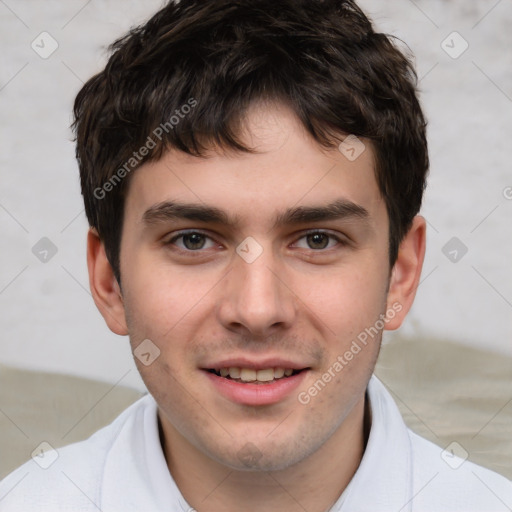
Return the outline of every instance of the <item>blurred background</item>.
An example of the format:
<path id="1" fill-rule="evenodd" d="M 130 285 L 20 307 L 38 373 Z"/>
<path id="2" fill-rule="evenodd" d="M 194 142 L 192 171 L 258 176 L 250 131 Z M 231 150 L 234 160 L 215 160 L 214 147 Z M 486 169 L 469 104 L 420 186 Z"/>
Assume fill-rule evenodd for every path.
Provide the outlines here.
<path id="1" fill-rule="evenodd" d="M 67 0 L 0 0 L 0 120 L 0 220 L 1 240 L 0 263 L 0 312 L 1 316 L 0 363 L 16 367 L 70 374 L 144 389 L 133 363 L 127 339 L 110 333 L 90 297 L 85 257 L 86 223 L 79 187 L 78 173 L 70 128 L 72 103 L 80 86 L 106 63 L 106 46 L 132 26 L 143 21 L 163 4 L 160 0 Z M 396 338 L 445 340 L 497 354 L 512 356 L 512 143 L 512 2 L 492 0 L 361 0 L 361 4 L 380 30 L 398 36 L 414 53 L 424 108 L 428 118 L 431 165 L 429 184 L 422 212 L 428 222 L 428 250 L 416 302 L 402 330 L 385 336 L 385 344 Z"/>

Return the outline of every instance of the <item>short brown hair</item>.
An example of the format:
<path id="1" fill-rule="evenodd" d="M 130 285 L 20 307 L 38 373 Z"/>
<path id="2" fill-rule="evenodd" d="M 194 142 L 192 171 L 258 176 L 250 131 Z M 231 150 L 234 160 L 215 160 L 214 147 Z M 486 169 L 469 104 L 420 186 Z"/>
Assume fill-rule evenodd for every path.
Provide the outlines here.
<path id="1" fill-rule="evenodd" d="M 340 136 L 350 134 L 370 140 L 375 153 L 377 181 L 389 215 L 389 263 L 394 265 L 400 243 L 420 208 L 429 164 L 426 137 L 426 122 L 417 97 L 417 77 L 409 60 L 398 48 L 390 37 L 374 31 L 371 22 L 352 0 L 182 0 L 170 2 L 143 25 L 133 29 L 109 47 L 112 53 L 104 70 L 90 79 L 78 93 L 74 105 L 76 148 L 86 213 L 91 226 L 97 229 L 116 277 L 120 282 L 119 257 L 124 205 L 130 173 L 145 162 L 159 158 L 171 147 L 201 158 L 205 150 L 216 146 L 241 151 L 252 151 L 240 141 L 240 124 L 249 106 L 259 100 L 281 101 L 290 107 L 313 138 L 324 147 L 334 147 Z"/>

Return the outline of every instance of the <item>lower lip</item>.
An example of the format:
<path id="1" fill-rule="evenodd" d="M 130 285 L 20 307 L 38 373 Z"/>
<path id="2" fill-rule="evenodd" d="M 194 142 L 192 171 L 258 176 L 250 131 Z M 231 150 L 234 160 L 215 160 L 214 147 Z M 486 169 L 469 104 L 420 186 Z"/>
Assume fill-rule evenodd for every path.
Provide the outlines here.
<path id="1" fill-rule="evenodd" d="M 309 370 L 303 370 L 296 374 L 286 378 L 279 379 L 271 383 L 256 384 L 250 383 L 243 383 L 222 377 L 205 370 L 206 375 L 219 392 L 230 400 L 237 403 L 247 405 L 266 405 L 278 403 L 293 393 L 299 387 Z"/>

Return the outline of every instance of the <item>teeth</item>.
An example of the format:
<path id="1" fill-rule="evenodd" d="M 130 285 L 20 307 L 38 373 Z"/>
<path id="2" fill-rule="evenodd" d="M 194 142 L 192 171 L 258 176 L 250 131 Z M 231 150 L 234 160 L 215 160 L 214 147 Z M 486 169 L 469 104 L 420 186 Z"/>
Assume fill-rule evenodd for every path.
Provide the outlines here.
<path id="1" fill-rule="evenodd" d="M 229 377 L 232 379 L 239 379 L 243 382 L 252 382 L 256 381 L 261 382 L 270 382 L 276 379 L 280 379 L 286 376 L 287 377 L 291 376 L 294 370 L 293 369 L 275 368 L 269 368 L 258 370 L 236 367 L 231 367 L 227 368 L 222 368 L 216 372 L 223 377 Z"/>
<path id="2" fill-rule="evenodd" d="M 263 369 L 265 370 L 260 370 L 256 372 L 256 379 L 263 382 L 272 381 L 274 378 L 274 370 L 272 369 Z"/>
<path id="3" fill-rule="evenodd" d="M 230 367 L 229 370 L 229 376 L 232 378 L 240 378 L 241 374 L 241 369 L 236 367 Z"/>
<path id="4" fill-rule="evenodd" d="M 285 373 L 285 370 L 282 368 L 275 368 L 274 371 L 274 378 L 278 379 L 283 377 Z"/>
<path id="5" fill-rule="evenodd" d="M 240 377 L 243 382 L 249 382 L 257 380 L 257 374 L 255 370 L 249 369 L 244 369 L 246 368 L 240 370 Z"/>

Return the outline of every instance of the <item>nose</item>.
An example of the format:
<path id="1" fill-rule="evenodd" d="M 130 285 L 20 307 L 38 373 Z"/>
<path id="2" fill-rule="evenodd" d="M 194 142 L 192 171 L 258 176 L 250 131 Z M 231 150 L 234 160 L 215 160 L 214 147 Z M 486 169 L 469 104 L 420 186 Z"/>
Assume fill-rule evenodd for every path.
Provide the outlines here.
<path id="1" fill-rule="evenodd" d="M 293 325 L 296 313 L 296 307 L 295 296 L 285 281 L 282 267 L 269 249 L 264 251 L 255 261 L 248 262 L 238 255 L 234 255 L 233 267 L 226 277 L 220 292 L 218 311 L 220 323 L 227 329 L 241 334 L 259 337 L 269 336 L 279 330 L 285 330 Z"/>

